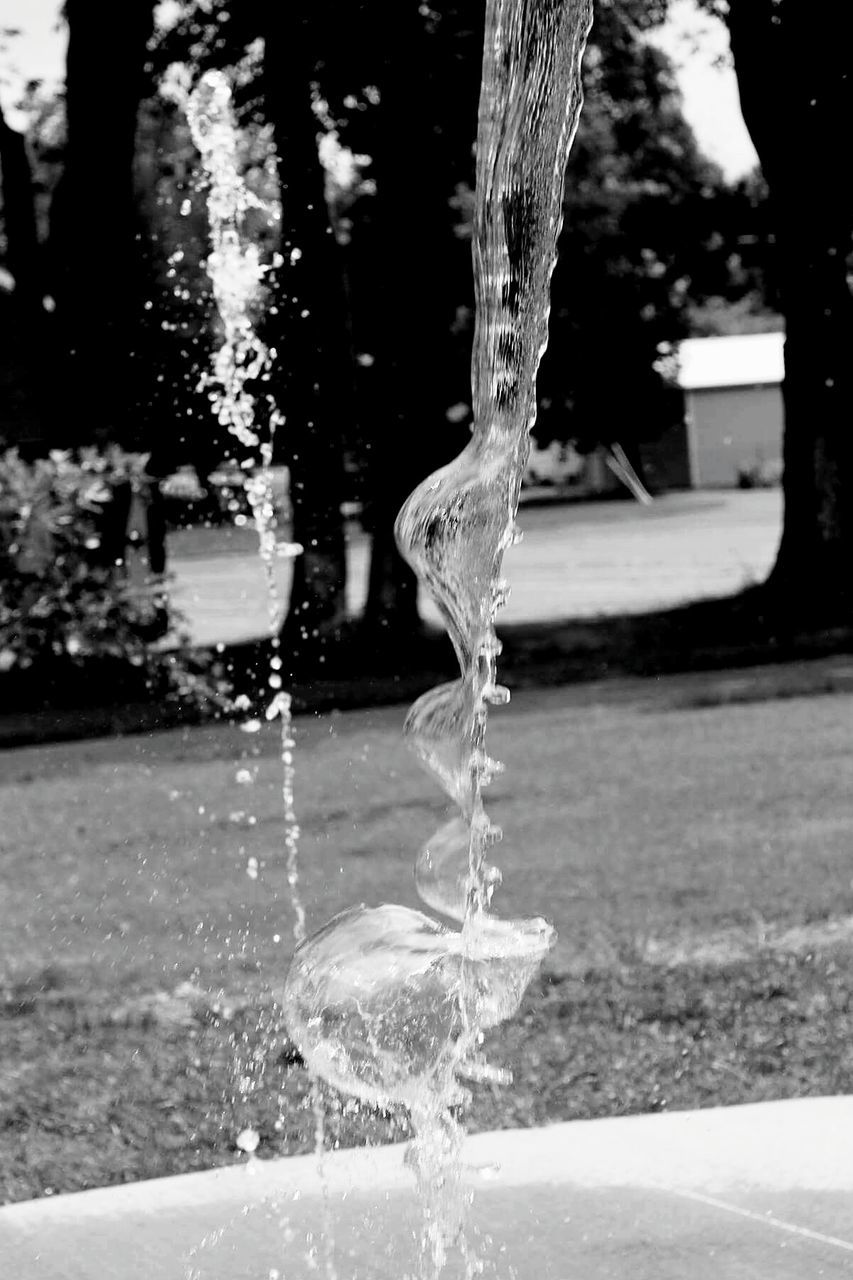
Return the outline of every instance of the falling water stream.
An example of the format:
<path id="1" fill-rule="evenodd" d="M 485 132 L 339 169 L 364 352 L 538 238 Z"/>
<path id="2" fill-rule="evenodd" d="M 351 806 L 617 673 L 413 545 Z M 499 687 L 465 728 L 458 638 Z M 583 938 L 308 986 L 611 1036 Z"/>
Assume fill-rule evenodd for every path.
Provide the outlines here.
<path id="1" fill-rule="evenodd" d="M 441 611 L 459 661 L 460 679 L 427 692 L 410 710 L 404 729 L 409 743 L 460 810 L 422 847 L 415 864 L 416 887 L 424 904 L 453 924 L 401 905 L 355 906 L 337 915 L 297 949 L 286 982 L 285 1009 L 289 1030 L 313 1072 L 331 1086 L 370 1105 L 407 1107 L 415 1135 L 409 1152 L 423 1204 L 422 1275 L 433 1278 L 443 1273 L 451 1247 L 459 1247 L 468 1278 L 480 1268 L 465 1235 L 460 1153 L 462 1130 L 452 1111 L 466 1100 L 462 1080 L 497 1077 L 480 1052 L 484 1032 L 512 1016 L 554 940 L 554 931 L 544 919 L 507 920 L 491 912 L 500 874 L 488 854 L 501 835 L 484 810 L 483 792 L 500 766 L 485 753 L 488 707 L 508 701 L 508 692 L 497 683 L 494 618 L 508 591 L 501 575 L 503 554 L 516 537 L 515 515 L 535 412 L 535 376 L 547 342 L 550 283 L 561 219 L 564 173 L 581 106 L 580 63 L 591 20 L 591 0 L 488 0 L 477 148 L 477 184 L 473 255 L 477 314 L 472 368 L 474 424 L 471 441 L 455 461 L 427 478 L 406 501 L 396 523 L 398 545 Z"/>
<path id="2" fill-rule="evenodd" d="M 305 938 L 305 912 L 298 886 L 298 827 L 294 803 L 294 744 L 290 693 L 283 689 L 282 660 L 279 653 L 282 606 L 276 572 L 277 560 L 296 556 L 303 550 L 298 544 L 278 539 L 271 468 L 276 432 L 282 421 L 275 407 L 266 406 L 267 432 L 262 435 L 253 388 L 266 380 L 276 352 L 267 348 L 256 332 L 253 318 L 259 307 L 265 272 L 257 246 L 246 237 L 243 226 L 247 211 L 259 204 L 242 179 L 238 156 L 238 132 L 232 111 L 230 86 L 223 72 L 207 71 L 190 96 L 187 113 L 193 140 L 199 151 L 206 180 L 211 249 L 206 265 L 223 331 L 211 370 L 203 377 L 216 416 L 243 449 L 244 488 L 254 520 L 266 583 L 271 652 L 267 682 L 270 700 L 262 712 L 267 721 L 280 720 L 283 818 L 288 880 L 294 912 L 294 938 L 297 945 Z M 248 720 L 243 727 L 250 732 L 261 728 L 261 720 Z"/>

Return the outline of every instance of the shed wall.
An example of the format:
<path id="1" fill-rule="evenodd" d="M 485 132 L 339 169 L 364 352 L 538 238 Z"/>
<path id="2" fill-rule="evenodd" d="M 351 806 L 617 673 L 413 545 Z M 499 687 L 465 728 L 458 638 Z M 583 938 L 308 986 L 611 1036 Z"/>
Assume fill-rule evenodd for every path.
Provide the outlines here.
<path id="1" fill-rule="evenodd" d="M 686 404 L 690 437 L 693 487 L 712 488 L 737 487 L 739 467 L 772 462 L 782 457 L 783 407 L 781 388 L 776 385 L 695 390 L 687 393 Z"/>

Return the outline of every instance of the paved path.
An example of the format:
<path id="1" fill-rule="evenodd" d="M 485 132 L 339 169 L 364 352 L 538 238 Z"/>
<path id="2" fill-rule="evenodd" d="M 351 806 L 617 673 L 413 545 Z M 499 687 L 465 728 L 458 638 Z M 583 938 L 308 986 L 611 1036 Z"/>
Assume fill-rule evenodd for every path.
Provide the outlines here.
<path id="1" fill-rule="evenodd" d="M 508 623 L 636 612 L 724 594 L 764 578 L 772 564 L 779 536 L 781 502 L 779 490 L 688 493 L 665 496 L 648 508 L 626 502 L 556 504 L 523 508 L 520 520 L 525 535 L 521 544 L 506 555 L 505 570 L 513 591 L 501 618 Z M 175 576 L 174 599 L 189 620 L 192 636 L 198 645 L 237 641 L 263 635 L 268 627 L 264 578 L 254 550 L 254 535 L 245 530 L 230 538 L 230 547 L 210 555 L 203 536 L 174 535 L 171 562 Z M 350 613 L 357 616 L 364 603 L 369 545 L 363 534 L 354 531 L 348 545 Z M 289 566 L 283 562 L 280 572 L 280 593 L 286 601 L 290 579 Z M 429 601 L 421 600 L 424 618 L 437 623 L 437 614 Z M 210 537 L 222 543 L 222 533 Z"/>
<path id="2" fill-rule="evenodd" d="M 797 1280 L 842 1280 L 853 1275 L 853 1148 L 848 1140 L 853 1122 L 853 1098 L 823 1098 L 700 1111 L 579 1122 L 469 1137 L 463 1154 L 474 1196 L 472 1215 L 485 1280 Z M 400 1146 L 337 1153 L 327 1159 L 322 1182 L 313 1156 L 292 1158 L 20 1204 L 0 1210 L 0 1274 L 19 1280 L 237 1280 L 244 1277 L 296 1280 L 335 1274 L 342 1280 L 404 1280 L 421 1273 L 415 1247 L 420 1219 Z M 459 1258 L 451 1256 L 442 1280 L 460 1280 L 465 1270 Z M 323 1265 L 326 1243 L 334 1251 L 335 1271 Z"/>

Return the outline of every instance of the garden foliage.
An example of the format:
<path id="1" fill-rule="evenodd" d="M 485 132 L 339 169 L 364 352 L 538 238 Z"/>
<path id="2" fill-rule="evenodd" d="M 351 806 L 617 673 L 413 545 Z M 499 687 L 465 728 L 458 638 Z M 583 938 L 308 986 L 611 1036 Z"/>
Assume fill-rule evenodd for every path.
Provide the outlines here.
<path id="1" fill-rule="evenodd" d="M 57 451 L 29 463 L 14 449 L 0 455 L 0 671 L 21 670 L 61 661 L 77 666 L 94 659 L 113 659 L 153 675 L 176 667 L 175 655 L 152 643 L 166 628 L 162 584 L 147 584 L 142 572 L 133 573 L 125 555 L 126 514 L 133 493 L 144 499 L 146 491 L 145 455 L 127 453 L 115 448 L 103 453 L 91 448 L 74 453 Z"/>

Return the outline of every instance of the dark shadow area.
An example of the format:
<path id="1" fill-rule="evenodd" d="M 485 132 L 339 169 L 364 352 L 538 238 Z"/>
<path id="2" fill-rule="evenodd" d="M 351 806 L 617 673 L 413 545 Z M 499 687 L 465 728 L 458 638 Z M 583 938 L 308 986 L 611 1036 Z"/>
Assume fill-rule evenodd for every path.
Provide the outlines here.
<path id="1" fill-rule="evenodd" d="M 853 624 L 814 613 L 800 621 L 766 585 L 731 596 L 638 614 L 498 627 L 503 646 L 498 675 L 510 689 L 556 686 L 585 682 L 804 661 L 853 652 Z M 34 668 L 0 677 L 0 747 L 154 730 L 234 716 L 213 701 L 185 699 L 126 664 L 103 660 L 89 663 L 53 662 L 45 671 Z M 350 624 L 317 656 L 284 667 L 297 715 L 409 702 L 439 682 L 457 678 L 459 668 L 445 633 L 425 627 L 401 641 L 399 633 Z M 244 694 L 262 706 L 269 670 L 270 642 L 260 640 L 225 647 L 220 653 L 202 649 L 190 657 L 189 669 L 224 680 L 234 695 Z"/>

